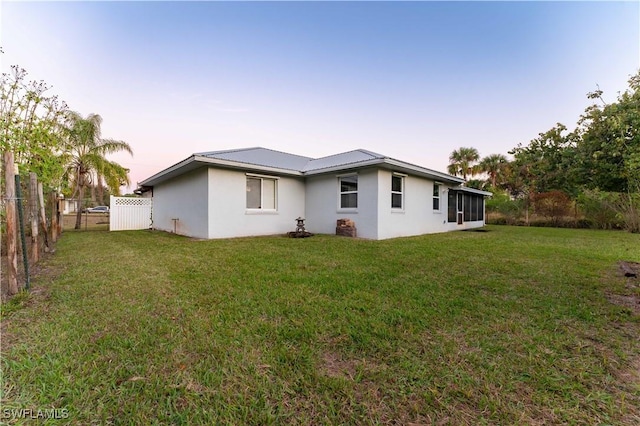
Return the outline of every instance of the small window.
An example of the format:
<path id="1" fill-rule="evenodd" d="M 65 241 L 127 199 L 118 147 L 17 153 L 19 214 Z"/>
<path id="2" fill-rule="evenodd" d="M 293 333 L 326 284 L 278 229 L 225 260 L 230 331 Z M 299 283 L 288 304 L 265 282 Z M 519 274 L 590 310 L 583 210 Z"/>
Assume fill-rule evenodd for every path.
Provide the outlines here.
<path id="1" fill-rule="evenodd" d="M 352 176 L 339 177 L 340 201 L 340 208 L 357 208 L 358 204 L 358 175 L 350 175 Z"/>
<path id="2" fill-rule="evenodd" d="M 433 210 L 436 211 L 440 211 L 440 184 L 434 183 L 433 188 Z"/>
<path id="3" fill-rule="evenodd" d="M 251 209 L 276 210 L 276 179 L 259 177 L 247 176 L 246 187 L 246 205 L 247 209 Z"/>
<path id="4" fill-rule="evenodd" d="M 395 209 L 403 209 L 403 197 L 404 181 L 404 177 L 396 175 L 392 175 L 391 201 L 391 207 Z"/>

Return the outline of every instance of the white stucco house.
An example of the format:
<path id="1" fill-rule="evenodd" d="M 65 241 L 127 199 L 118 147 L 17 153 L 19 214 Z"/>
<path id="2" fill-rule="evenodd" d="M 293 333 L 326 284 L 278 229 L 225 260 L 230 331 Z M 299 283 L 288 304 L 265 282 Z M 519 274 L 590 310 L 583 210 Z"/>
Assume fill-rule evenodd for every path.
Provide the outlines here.
<path id="1" fill-rule="evenodd" d="M 484 223 L 484 199 L 492 193 L 463 187 L 463 179 L 361 149 L 316 159 L 257 147 L 243 149 L 197 153 L 139 183 L 138 192 L 153 199 L 153 228 L 204 239 L 281 234 L 295 230 L 295 218 L 304 217 L 307 231 L 322 234 L 336 234 L 336 220 L 348 218 L 355 222 L 358 237 L 376 240 L 482 227 Z"/>

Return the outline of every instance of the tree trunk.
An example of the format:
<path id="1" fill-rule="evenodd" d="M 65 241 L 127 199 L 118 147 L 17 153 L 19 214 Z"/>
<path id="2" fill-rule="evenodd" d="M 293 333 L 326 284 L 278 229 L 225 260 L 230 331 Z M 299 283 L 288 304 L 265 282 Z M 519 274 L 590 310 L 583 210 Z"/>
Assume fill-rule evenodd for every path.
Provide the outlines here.
<path id="1" fill-rule="evenodd" d="M 8 286 L 7 290 L 9 295 L 13 295 L 18 293 L 17 276 L 17 238 L 16 215 L 15 171 L 14 158 L 13 152 L 6 151 L 4 155 L 5 171 L 5 192 L 6 200 L 5 204 L 6 218 L 7 253 L 8 259 L 7 274 Z"/>
<path id="2" fill-rule="evenodd" d="M 103 205 L 105 204 L 104 199 L 104 187 L 102 183 L 103 179 L 101 175 L 98 172 L 97 177 L 97 184 L 96 182 L 97 188 L 97 193 L 98 203 L 99 205 Z"/>
<path id="3" fill-rule="evenodd" d="M 84 185 L 80 185 L 82 186 L 79 186 L 78 197 L 78 205 L 77 209 L 76 218 L 75 229 L 77 230 L 81 229 L 82 213 L 82 205 L 84 198 L 84 189 L 85 191 Z"/>

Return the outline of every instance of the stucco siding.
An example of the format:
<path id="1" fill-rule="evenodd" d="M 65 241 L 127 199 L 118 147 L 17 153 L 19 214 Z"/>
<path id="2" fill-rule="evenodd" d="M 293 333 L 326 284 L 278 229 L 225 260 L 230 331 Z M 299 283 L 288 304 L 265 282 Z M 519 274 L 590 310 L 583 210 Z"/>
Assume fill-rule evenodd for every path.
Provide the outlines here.
<path id="1" fill-rule="evenodd" d="M 244 171 L 210 167 L 204 167 L 153 186 L 153 228 L 199 238 L 222 238 L 282 234 L 295 230 L 295 219 L 300 216 L 305 218 L 307 231 L 322 234 L 335 234 L 337 220 L 347 218 L 355 222 L 358 237 L 377 240 L 483 227 L 484 221 L 468 221 L 460 225 L 448 222 L 447 207 L 449 185 L 440 184 L 440 211 L 433 211 L 433 200 L 434 181 L 423 177 L 397 173 L 403 179 L 402 198 L 402 208 L 392 208 L 392 178 L 395 174 L 388 169 L 373 167 L 360 169 L 352 173 L 346 172 L 300 177 L 248 173 Z M 276 209 L 247 208 L 247 175 L 276 182 Z M 339 203 L 340 198 L 339 177 L 358 174 L 358 207 L 353 209 L 341 209 Z"/>
<path id="2" fill-rule="evenodd" d="M 262 175 L 268 178 L 276 178 L 276 210 L 265 210 L 247 209 L 247 173 L 239 171 L 212 168 L 208 168 L 208 206 L 209 214 L 208 219 L 209 229 L 208 238 L 222 238 L 282 234 L 295 230 L 296 218 L 305 214 L 305 185 L 303 180 L 297 178 Z"/>
<path id="3" fill-rule="evenodd" d="M 403 207 L 400 209 L 391 207 L 392 180 L 393 172 L 381 169 L 378 173 L 379 178 L 378 233 L 379 239 L 383 239 L 443 232 L 448 231 L 447 222 L 446 185 L 440 185 L 440 210 L 433 211 L 433 195 L 434 181 L 414 176 L 396 175 L 403 177 L 404 184 L 403 191 Z"/>
<path id="4" fill-rule="evenodd" d="M 308 177 L 306 181 L 306 220 L 307 230 L 314 233 L 327 234 L 335 234 L 337 220 L 348 218 L 355 222 L 358 237 L 373 239 L 378 239 L 377 215 L 378 211 L 378 174 L 377 169 L 362 169 L 357 172 L 358 178 L 358 207 L 354 209 L 339 209 L 339 177 L 350 173 L 330 174 Z"/>
<path id="5" fill-rule="evenodd" d="M 153 228 L 186 236 L 201 238 L 208 238 L 207 201 L 208 174 L 206 169 L 200 169 L 177 177 L 169 181 L 156 185 L 153 190 Z"/>

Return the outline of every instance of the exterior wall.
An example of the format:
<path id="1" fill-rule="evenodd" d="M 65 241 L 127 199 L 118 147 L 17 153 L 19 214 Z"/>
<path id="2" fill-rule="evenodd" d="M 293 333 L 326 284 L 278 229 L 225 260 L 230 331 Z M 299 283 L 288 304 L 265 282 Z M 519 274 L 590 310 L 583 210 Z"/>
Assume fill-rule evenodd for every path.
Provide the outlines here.
<path id="1" fill-rule="evenodd" d="M 447 221 L 448 186 L 441 183 L 440 196 L 440 211 L 433 211 L 433 181 L 415 176 L 404 176 L 403 209 L 391 209 L 391 183 L 393 174 L 390 170 L 373 168 L 358 170 L 358 209 L 339 209 L 339 177 L 350 173 L 337 173 L 300 178 L 267 176 L 277 178 L 277 209 L 273 211 L 247 210 L 246 205 L 247 172 L 212 168 L 202 168 L 157 185 L 153 188 L 153 228 L 199 238 L 221 238 L 281 234 L 295 230 L 295 219 L 300 216 L 305 218 L 306 229 L 312 233 L 335 234 L 337 220 L 348 218 L 355 222 L 358 237 L 369 239 L 384 239 L 483 227 L 484 221 L 464 222 L 461 226 Z"/>
<path id="2" fill-rule="evenodd" d="M 208 208 L 209 212 L 208 221 L 208 238 L 226 238 L 233 237 L 284 234 L 295 229 L 297 217 L 305 215 L 305 183 L 301 178 L 281 177 L 277 179 L 277 188 L 276 211 L 262 211 L 250 210 L 246 208 L 247 185 L 245 172 L 213 168 L 209 168 L 207 172 L 208 186 Z M 263 175 L 267 177 L 277 177 L 275 176 Z"/>
<path id="3" fill-rule="evenodd" d="M 331 174 L 307 177 L 306 184 L 306 229 L 310 232 L 324 234 L 335 234 L 337 220 L 347 218 L 354 221 L 358 237 L 370 239 L 378 239 L 378 173 L 377 169 L 362 169 L 357 172 L 358 176 L 358 208 L 353 210 L 340 210 L 339 205 L 339 187 L 338 176 L 348 175 L 348 173 Z"/>
<path id="4" fill-rule="evenodd" d="M 388 170 L 380 169 L 378 173 L 379 179 L 378 212 L 379 239 L 383 239 L 443 232 L 448 231 L 447 216 L 447 210 L 446 185 L 440 184 L 440 210 L 433 211 L 433 191 L 434 181 L 410 175 L 404 177 L 403 205 L 402 209 L 391 208 L 391 184 L 393 173 Z"/>
<path id="5" fill-rule="evenodd" d="M 153 192 L 153 228 L 192 237 L 203 238 L 208 238 L 207 199 L 208 173 L 206 169 L 199 169 L 154 186 Z M 174 218 L 179 219 L 174 222 Z"/>

